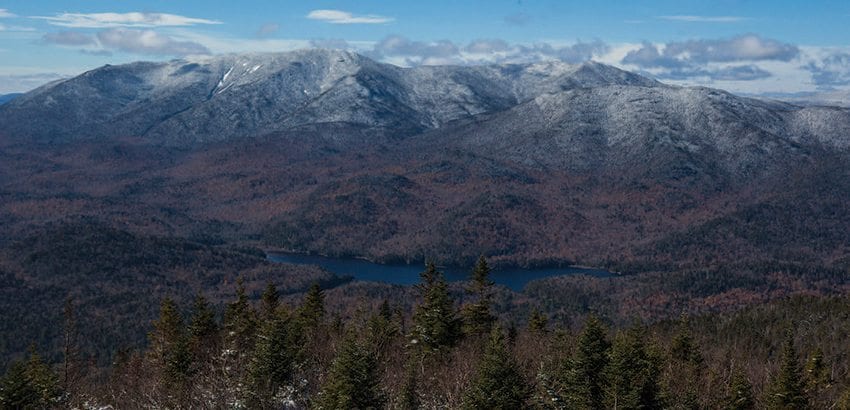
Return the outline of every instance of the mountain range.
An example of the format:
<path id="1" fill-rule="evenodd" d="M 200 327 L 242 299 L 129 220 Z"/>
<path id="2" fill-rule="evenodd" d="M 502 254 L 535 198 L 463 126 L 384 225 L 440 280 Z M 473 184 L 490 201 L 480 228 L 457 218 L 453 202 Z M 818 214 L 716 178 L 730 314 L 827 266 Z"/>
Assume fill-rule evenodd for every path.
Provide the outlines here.
<path id="1" fill-rule="evenodd" d="M 850 109 L 747 98 L 710 88 L 672 86 L 600 63 L 558 63 L 400 68 L 342 51 L 306 50 L 291 53 L 231 55 L 104 67 L 49 84 L 0 105 L 0 324 L 0 352 L 21 353 L 33 339 L 54 352 L 60 351 L 60 326 L 63 299 L 75 300 L 91 353 L 107 365 L 117 347 L 140 345 L 162 297 L 172 296 L 185 306 L 195 293 L 209 294 L 213 303 L 225 303 L 238 276 L 253 299 L 272 281 L 292 300 L 312 282 L 324 284 L 336 312 L 385 297 L 401 305 L 413 303 L 413 289 L 349 280 L 318 269 L 267 262 L 263 251 L 280 250 L 371 259 L 380 262 L 435 262 L 469 267 L 483 253 L 492 265 L 549 266 L 578 263 L 627 274 L 609 279 L 572 276 L 533 281 L 521 292 L 498 290 L 498 312 L 515 315 L 537 305 L 555 320 L 568 322 L 592 309 L 620 321 L 664 319 L 680 314 L 732 310 L 793 294 L 832 295 L 846 292 L 850 257 Z"/>
<path id="2" fill-rule="evenodd" d="M 840 196 L 849 192 L 846 166 L 850 135 L 850 109 L 740 97 L 717 89 L 673 86 L 599 63 L 568 64 L 559 62 L 502 65 L 397 67 L 344 51 L 304 50 L 289 53 L 231 55 L 103 67 L 43 86 L 0 106 L 0 127 L 4 236 L 8 239 L 30 227 L 68 217 L 92 217 L 134 232 L 238 243 L 333 255 L 360 256 L 383 261 L 419 261 L 431 257 L 447 263 L 466 263 L 483 252 L 499 263 L 530 265 L 560 263 L 613 264 L 623 262 L 690 264 L 696 252 L 706 261 L 766 257 L 831 263 L 850 260 L 848 235 L 839 233 L 821 248 L 806 245 L 812 229 L 834 223 L 846 228 L 850 211 Z M 773 250 L 764 247 L 786 234 L 796 234 Z M 692 238 L 696 231 L 703 238 L 685 247 L 669 246 Z M 779 217 L 790 217 L 789 225 L 775 226 Z"/>

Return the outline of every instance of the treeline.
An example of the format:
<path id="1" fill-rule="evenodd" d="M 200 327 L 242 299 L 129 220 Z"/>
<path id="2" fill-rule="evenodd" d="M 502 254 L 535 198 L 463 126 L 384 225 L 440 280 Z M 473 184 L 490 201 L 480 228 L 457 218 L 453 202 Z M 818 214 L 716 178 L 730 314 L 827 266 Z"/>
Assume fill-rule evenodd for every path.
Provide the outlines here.
<path id="1" fill-rule="evenodd" d="M 146 348 L 136 351 L 119 350 L 108 369 L 89 363 L 80 355 L 80 338 L 73 305 L 66 304 L 62 343 L 63 361 L 48 365 L 32 347 L 28 358 L 12 363 L 0 382 L 0 405 L 4 408 L 235 408 L 398 409 L 433 408 L 507 409 L 524 408 L 559 409 L 753 409 L 850 408 L 846 375 L 820 347 L 803 352 L 791 326 L 777 340 L 764 340 L 765 344 L 778 347 L 767 363 L 716 361 L 700 343 L 700 332 L 710 332 L 709 322 L 682 317 L 678 322 L 648 326 L 638 323 L 622 329 L 610 329 L 602 319 L 590 314 L 576 333 L 551 326 L 547 316 L 535 308 L 522 328 L 501 322 L 493 312 L 493 286 L 486 261 L 481 257 L 472 272 L 463 304 L 458 307 L 443 276 L 432 263 L 427 265 L 418 288 L 420 297 L 411 312 L 384 303 L 344 319 L 327 311 L 323 289 L 313 285 L 296 306 L 282 304 L 277 288 L 269 283 L 259 301 L 251 301 L 241 281 L 237 284 L 235 297 L 219 313 L 205 296 L 197 296 L 187 315 L 171 298 L 162 300 L 159 317 L 151 325 Z M 727 339 L 729 351 L 751 349 Z M 776 335 L 773 328 L 759 332 Z"/>

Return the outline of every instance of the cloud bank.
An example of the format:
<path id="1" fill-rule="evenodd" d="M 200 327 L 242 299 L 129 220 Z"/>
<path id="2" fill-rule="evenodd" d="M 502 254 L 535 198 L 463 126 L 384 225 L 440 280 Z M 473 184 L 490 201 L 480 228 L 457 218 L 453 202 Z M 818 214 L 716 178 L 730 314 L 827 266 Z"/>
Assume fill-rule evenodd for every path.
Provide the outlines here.
<path id="1" fill-rule="evenodd" d="M 812 61 L 806 64 L 805 68 L 812 73 L 812 79 L 821 89 L 830 90 L 837 86 L 843 86 L 850 85 L 850 53 L 846 52 L 836 52 L 820 60 Z"/>
<path id="2" fill-rule="evenodd" d="M 316 20 L 336 24 L 380 24 L 394 21 L 394 18 L 376 15 L 355 15 L 349 12 L 339 10 L 325 9 L 320 9 L 318 10 L 314 10 L 307 14 L 308 19 Z"/>
<path id="3" fill-rule="evenodd" d="M 528 45 L 512 44 L 500 39 L 478 39 L 465 44 L 457 44 L 448 40 L 442 40 L 427 42 L 412 40 L 400 35 L 390 35 L 378 42 L 370 50 L 363 50 L 369 57 L 399 65 L 407 66 L 430 65 L 464 64 L 511 63 L 529 63 L 550 60 L 559 60 L 570 63 L 579 63 L 604 55 L 609 49 L 609 45 L 599 40 L 588 42 L 579 41 L 568 45 L 554 45 L 547 43 L 539 43 Z"/>
<path id="4" fill-rule="evenodd" d="M 190 41 L 181 41 L 152 30 L 143 30 L 123 28 L 112 28 L 98 32 L 94 35 L 75 31 L 64 31 L 46 34 L 41 38 L 44 43 L 70 47 L 86 47 L 79 50 L 85 54 L 103 56 L 107 56 L 115 52 L 121 52 L 146 55 L 171 56 L 181 56 L 211 54 L 208 48 L 198 43 Z"/>
<path id="5" fill-rule="evenodd" d="M 126 27 L 148 28 L 155 27 L 171 27 L 222 24 L 218 21 L 163 13 L 129 12 L 131 13 L 63 13 L 53 16 L 34 16 L 30 18 L 44 20 L 52 25 L 71 28 L 103 28 Z"/>
<path id="6" fill-rule="evenodd" d="M 139 30 L 118 28 L 99 32 L 97 36 L 99 42 L 104 48 L 118 51 L 141 54 L 183 56 L 187 55 L 210 54 L 209 49 L 200 44 L 188 41 L 178 41 L 168 36 L 160 34 L 151 30 Z"/>

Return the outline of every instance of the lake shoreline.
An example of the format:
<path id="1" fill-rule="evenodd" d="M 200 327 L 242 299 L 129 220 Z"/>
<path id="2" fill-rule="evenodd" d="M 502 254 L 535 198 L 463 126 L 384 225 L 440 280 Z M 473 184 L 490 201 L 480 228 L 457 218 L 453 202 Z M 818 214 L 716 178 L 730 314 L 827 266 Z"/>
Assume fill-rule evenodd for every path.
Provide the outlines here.
<path id="1" fill-rule="evenodd" d="M 412 262 L 385 262 L 361 255 L 356 255 L 336 256 L 318 252 L 305 252 L 282 248 L 262 248 L 267 260 L 271 255 L 312 256 L 344 260 L 347 259 L 363 261 L 378 265 L 406 267 L 419 266 L 424 268 L 426 262 L 424 260 Z M 567 263 L 559 263 L 550 265 L 533 263 L 528 265 L 504 262 L 498 262 L 489 264 L 492 270 L 496 271 L 501 270 L 538 270 L 561 269 L 575 269 L 599 271 L 604 271 L 616 276 L 624 276 L 623 272 L 612 271 L 604 267 L 588 265 Z M 447 264 L 438 264 L 437 267 L 441 269 L 467 269 L 471 272 L 472 266 L 463 266 Z"/>
<path id="2" fill-rule="evenodd" d="M 359 281 L 367 281 L 406 286 L 418 284 L 420 280 L 420 274 L 424 269 L 424 265 L 404 264 L 382 264 L 373 262 L 365 258 L 338 258 L 315 254 L 284 252 L 267 252 L 267 260 L 274 263 L 286 263 L 317 266 L 339 276 L 350 276 Z M 508 268 L 492 269 L 490 277 L 493 282 L 518 292 L 523 291 L 524 287 L 530 282 L 551 277 L 575 275 L 584 275 L 602 278 L 614 278 L 622 275 L 602 269 L 596 269 L 571 266 L 563 267 L 545 268 Z M 448 266 L 439 267 L 447 281 L 453 282 L 470 280 L 471 268 L 461 268 Z"/>

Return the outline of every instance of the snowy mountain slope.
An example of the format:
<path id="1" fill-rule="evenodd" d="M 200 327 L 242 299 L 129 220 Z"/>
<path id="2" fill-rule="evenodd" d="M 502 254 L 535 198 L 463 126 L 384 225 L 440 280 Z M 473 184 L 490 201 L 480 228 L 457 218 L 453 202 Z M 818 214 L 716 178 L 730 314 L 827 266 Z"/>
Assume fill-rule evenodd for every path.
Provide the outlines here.
<path id="1" fill-rule="evenodd" d="M 740 173 L 763 169 L 777 162 L 804 155 L 816 147 L 846 149 L 850 144 L 850 110 L 827 107 L 798 107 L 790 104 L 742 98 L 722 91 L 704 88 L 656 87 L 639 87 L 618 85 L 577 89 L 541 95 L 506 111 L 457 122 L 432 133 L 434 138 L 453 142 L 462 148 L 531 165 L 582 170 L 604 167 L 616 169 L 658 167 L 653 159 L 672 163 L 677 157 L 696 170 L 709 166 Z"/>
<path id="2" fill-rule="evenodd" d="M 68 80 L 51 83 L 0 107 L 0 134 L 16 139 L 57 142 L 139 136 L 158 144 L 179 146 L 283 133 L 335 141 L 336 149 L 419 135 L 426 145 L 447 146 L 521 164 L 570 170 L 626 169 L 653 177 L 674 178 L 695 174 L 742 177 L 810 156 L 820 149 L 846 150 L 850 145 L 850 109 L 831 107 L 804 107 L 782 102 L 740 97 L 716 89 L 674 87 L 600 63 L 569 64 L 558 62 L 476 66 L 434 66 L 400 68 L 345 51 L 305 50 L 287 53 L 230 55 L 156 63 L 136 63 L 98 68 Z"/>
<path id="3" fill-rule="evenodd" d="M 165 63 L 136 63 L 119 66 L 106 66 L 65 81 L 50 84 L 27 94 L 0 110 L 1 128 L 8 135 L 53 141 L 120 136 L 146 136 L 169 144 L 228 139 L 234 137 L 260 135 L 309 124 L 345 123 L 393 129 L 404 135 L 438 127 L 449 121 L 482 113 L 503 110 L 542 94 L 577 88 L 614 84 L 656 86 L 657 82 L 601 64 L 572 65 L 561 63 L 468 67 L 423 67 L 407 69 L 379 63 L 354 53 L 324 50 L 305 50 L 290 53 L 233 55 L 204 58 L 193 61 L 177 60 Z"/>
<path id="4" fill-rule="evenodd" d="M 0 105 L 7 103 L 15 98 L 23 94 L 19 93 L 11 93 L 13 94 L 8 94 L 0 95 Z"/>

